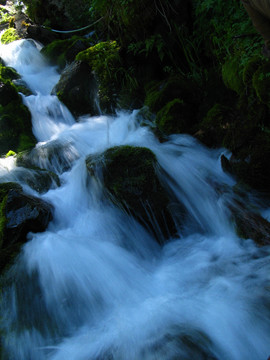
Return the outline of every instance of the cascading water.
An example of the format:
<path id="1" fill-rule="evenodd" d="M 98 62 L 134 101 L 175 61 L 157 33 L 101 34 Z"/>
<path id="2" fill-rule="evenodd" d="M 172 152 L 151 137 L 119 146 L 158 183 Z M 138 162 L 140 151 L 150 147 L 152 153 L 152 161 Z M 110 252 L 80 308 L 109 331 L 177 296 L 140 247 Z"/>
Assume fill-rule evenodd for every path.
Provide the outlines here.
<path id="1" fill-rule="evenodd" d="M 166 143 L 159 143 L 149 128 L 140 126 L 136 119 L 136 113 L 122 113 L 114 117 L 85 117 L 76 123 L 65 107 L 50 92 L 59 77 L 56 69 L 47 65 L 33 42 L 24 40 L 0 47 L 0 54 L 8 65 L 15 67 L 34 94 L 23 99 L 32 113 L 33 131 L 39 142 L 37 148 L 56 143 L 64 149 L 60 154 L 72 167 L 63 173 L 50 159 L 36 159 L 37 164 L 59 173 L 61 186 L 40 196 L 55 206 L 54 218 L 46 232 L 28 235 L 29 241 L 23 248 L 16 263 L 6 276 L 7 287 L 3 296 L 1 328 L 4 335 L 3 346 L 4 359 L 12 360 L 157 360 L 198 360 L 202 359 L 235 360 L 266 360 L 270 354 L 270 328 L 269 247 L 258 248 L 252 241 L 238 238 L 229 219 L 228 203 L 233 179 L 222 172 L 219 159 L 221 151 L 210 151 L 199 144 L 191 137 L 183 135 L 171 136 Z M 101 152 L 110 147 L 123 144 L 148 147 L 156 154 L 161 168 L 162 181 L 178 202 L 184 204 L 188 213 L 185 225 L 179 231 L 179 238 L 173 238 L 161 248 L 152 236 L 134 219 L 102 198 L 102 185 L 86 172 L 85 156 Z M 9 158 L 9 163 L 0 164 L 0 176 L 10 176 L 17 169 Z"/>

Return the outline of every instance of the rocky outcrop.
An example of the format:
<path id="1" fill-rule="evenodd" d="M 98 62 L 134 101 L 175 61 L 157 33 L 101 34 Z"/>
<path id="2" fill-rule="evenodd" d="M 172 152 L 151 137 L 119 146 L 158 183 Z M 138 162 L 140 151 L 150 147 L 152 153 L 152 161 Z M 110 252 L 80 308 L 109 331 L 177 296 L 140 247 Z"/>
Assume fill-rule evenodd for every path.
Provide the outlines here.
<path id="1" fill-rule="evenodd" d="M 157 170 L 158 164 L 155 156 L 150 149 L 140 147 L 124 146 L 117 146 L 109 149 L 100 155 L 94 156 L 89 156 L 86 160 L 86 165 L 90 174 L 96 177 L 101 173 L 105 188 L 107 197 L 112 200 L 115 204 L 136 217 L 140 222 L 154 233 L 158 242 L 162 243 L 166 239 L 176 234 L 175 224 L 169 209 L 170 200 L 168 195 L 162 186 L 157 175 Z"/>
<path id="2" fill-rule="evenodd" d="M 96 104 L 97 88 L 96 81 L 90 67 L 87 63 L 79 61 L 75 61 L 65 68 L 58 83 L 57 83 L 52 92 L 52 94 L 56 94 L 60 100 L 64 103 L 73 114 L 75 117 L 89 113 L 90 115 L 94 115 L 98 114 L 98 109 Z"/>

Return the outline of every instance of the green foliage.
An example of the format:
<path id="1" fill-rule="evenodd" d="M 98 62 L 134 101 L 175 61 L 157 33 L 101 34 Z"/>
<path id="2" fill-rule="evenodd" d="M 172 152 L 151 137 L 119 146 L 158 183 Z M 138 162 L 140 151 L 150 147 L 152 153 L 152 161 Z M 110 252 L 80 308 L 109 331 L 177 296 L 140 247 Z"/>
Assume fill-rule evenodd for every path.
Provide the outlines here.
<path id="1" fill-rule="evenodd" d="M 225 2 L 221 0 L 202 0 L 204 1 L 194 0 L 195 28 L 194 34 L 198 43 L 207 54 L 213 54 L 216 59 L 221 63 L 228 56 L 236 52 L 236 50 L 241 52 L 245 55 L 245 59 L 256 51 L 260 52 L 262 42 L 253 40 L 256 32 L 244 8 L 240 1 L 228 0 Z"/>
<path id="2" fill-rule="evenodd" d="M 19 36 L 14 28 L 10 28 L 6 30 L 5 31 L 1 37 L 1 43 L 3 44 L 7 44 L 12 42 L 16 40 L 19 40 Z"/>
<path id="3" fill-rule="evenodd" d="M 152 36 L 148 38 L 144 41 L 140 41 L 135 43 L 130 43 L 128 46 L 128 51 L 133 53 L 134 55 L 139 54 L 144 54 L 147 58 L 154 49 L 158 52 L 157 53 L 159 58 L 162 61 L 165 55 L 165 43 L 161 35 L 162 34 L 153 34 Z"/>
<path id="4" fill-rule="evenodd" d="M 171 134 L 180 133 L 186 132 L 187 126 L 187 120 L 184 114 L 185 105 L 183 99 L 174 99 L 166 104 L 157 114 L 157 124 L 159 129 L 163 132 L 167 134 Z"/>

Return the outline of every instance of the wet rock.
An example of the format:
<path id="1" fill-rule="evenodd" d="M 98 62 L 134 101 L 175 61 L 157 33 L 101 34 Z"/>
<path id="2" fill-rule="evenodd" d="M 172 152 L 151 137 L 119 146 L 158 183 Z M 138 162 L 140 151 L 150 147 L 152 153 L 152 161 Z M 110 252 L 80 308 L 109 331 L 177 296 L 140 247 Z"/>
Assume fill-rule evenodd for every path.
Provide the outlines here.
<path id="1" fill-rule="evenodd" d="M 60 186 L 60 180 L 58 176 L 53 172 L 42 169 L 35 167 L 30 168 L 20 167 L 16 166 L 12 171 L 1 177 L 1 181 L 5 181 L 6 182 L 11 181 L 15 181 L 28 186 L 40 194 L 44 194 L 50 190 Z"/>
<path id="2" fill-rule="evenodd" d="M 270 223 L 259 214 L 252 210 L 242 202 L 238 200 L 233 202 L 230 206 L 232 213 L 236 226 L 238 233 L 242 238 L 254 240 L 259 246 L 266 245 L 270 245 Z"/>
<path id="3" fill-rule="evenodd" d="M 162 186 L 157 175 L 158 164 L 155 156 L 150 150 L 146 148 L 127 146 L 117 146 L 109 149 L 100 155 L 94 156 L 89 156 L 86 160 L 86 165 L 90 174 L 98 177 L 101 172 L 108 196 L 114 203 L 133 215 L 145 226 L 153 232 L 160 243 L 172 236 L 176 233 L 175 223 L 169 210 L 170 201 L 168 195 Z"/>
<path id="4" fill-rule="evenodd" d="M 56 85 L 52 91 L 52 94 L 56 94 L 60 100 L 64 103 L 73 114 L 74 116 L 78 116 L 88 114 L 94 115 L 98 114 L 98 109 L 96 105 L 97 86 L 95 78 L 92 72 L 90 67 L 87 63 L 79 61 L 75 61 L 65 68 L 58 83 Z"/>
<path id="5" fill-rule="evenodd" d="M 21 244 L 27 241 L 27 234 L 30 232 L 41 232 L 45 230 L 52 219 L 53 206 L 48 203 L 38 198 L 24 194 L 20 185 L 13 183 L 2 183 L 0 186 L 0 214 L 1 218 L 0 225 L 0 245 L 1 249 L 0 258 L 0 268 L 3 269 L 19 250 Z"/>
<path id="6" fill-rule="evenodd" d="M 34 168 L 45 169 L 51 172 L 56 172 L 59 174 L 69 170 L 76 159 L 78 159 L 79 155 L 75 147 L 69 142 L 63 143 L 56 141 L 50 141 L 50 142 L 27 151 L 22 152 L 17 155 L 16 165 L 32 169 Z"/>
<path id="7" fill-rule="evenodd" d="M 26 14 L 21 11 L 17 11 L 14 17 L 14 24 L 16 31 L 18 34 L 20 38 L 27 38 L 28 36 L 28 28 L 31 24 L 32 26 L 32 21 L 30 19 Z"/>

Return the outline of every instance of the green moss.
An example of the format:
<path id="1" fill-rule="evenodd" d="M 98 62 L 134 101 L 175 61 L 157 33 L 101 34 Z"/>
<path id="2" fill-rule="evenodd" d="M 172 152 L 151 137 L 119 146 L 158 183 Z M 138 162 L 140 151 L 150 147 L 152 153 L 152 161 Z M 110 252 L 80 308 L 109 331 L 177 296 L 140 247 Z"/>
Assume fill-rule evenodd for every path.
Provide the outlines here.
<path id="1" fill-rule="evenodd" d="M 182 99 L 176 99 L 166 104 L 157 114 L 157 118 L 156 120 L 158 128 L 163 132 L 167 134 L 171 134 L 187 132 L 189 120 L 192 116 L 191 109 L 186 105 Z"/>
<path id="2" fill-rule="evenodd" d="M 73 56 L 74 56 L 74 58 L 67 59 L 67 55 L 70 50 L 75 45 L 77 41 L 79 41 L 87 47 L 89 46 L 90 39 L 87 39 L 81 38 L 77 36 L 73 36 L 72 38 L 64 40 L 56 40 L 54 41 L 42 48 L 41 52 L 44 56 L 48 58 L 50 62 L 55 63 L 61 68 L 65 66 L 67 61 L 73 61 L 75 57 L 76 55 L 76 50 L 75 52 Z"/>
<path id="3" fill-rule="evenodd" d="M 12 156 L 16 155 L 16 153 L 14 151 L 10 150 L 9 150 L 5 156 L 6 158 Z"/>
<path id="4" fill-rule="evenodd" d="M 268 62 L 259 67 L 254 74 L 252 80 L 252 84 L 256 92 L 256 94 L 261 102 L 270 106 L 270 95 L 269 91 L 270 85 L 270 63 Z"/>
<path id="5" fill-rule="evenodd" d="M 117 76 L 118 70 L 121 65 L 121 60 L 119 54 L 120 48 L 116 41 L 108 41 L 106 42 L 101 42 L 77 54 L 76 60 L 81 61 L 87 62 L 91 67 L 95 73 L 98 79 L 99 87 L 99 99 L 101 108 L 110 111 L 116 104 L 116 98 L 118 90 L 121 86 L 122 78 Z"/>
<path id="6" fill-rule="evenodd" d="M 28 134 L 22 133 L 24 134 L 20 134 L 19 139 L 18 147 L 17 148 L 17 152 L 21 152 L 32 148 L 35 146 L 36 142 L 36 141 L 33 135 L 32 134 Z"/>
<path id="7" fill-rule="evenodd" d="M 32 133 L 31 115 L 27 107 L 23 105 L 20 97 L 17 99 L 10 102 L 4 106 L 0 106 L 0 153 L 4 155 L 12 148 L 16 152 L 23 149 L 24 150 L 33 146 L 36 142 L 36 141 Z"/>
<path id="8" fill-rule="evenodd" d="M 20 77 L 20 76 L 15 69 L 0 64 L 0 75 L 1 79 L 8 80 L 12 80 L 19 79 Z"/>
<path id="9" fill-rule="evenodd" d="M 246 65 L 245 66 L 243 72 L 243 83 L 247 86 L 248 86 L 252 85 L 252 79 L 254 74 L 257 70 L 260 65 L 262 64 L 262 60 L 259 56 L 255 56 L 255 57 L 250 58 Z"/>
<path id="10" fill-rule="evenodd" d="M 145 105 L 149 107 L 150 111 L 156 113 L 162 109 L 166 105 L 170 102 L 177 98 L 184 102 L 188 104 L 194 104 L 194 105 L 199 103 L 200 93 L 196 83 L 194 83 L 193 80 L 185 78 L 185 77 L 178 76 L 176 77 L 170 77 L 162 81 L 155 81 L 148 83 L 145 90 L 146 92 Z"/>
<path id="11" fill-rule="evenodd" d="M 1 39 L 1 43 L 3 44 L 7 44 L 20 39 L 19 35 L 17 34 L 16 29 L 12 28 L 9 28 L 2 34 Z"/>
<path id="12" fill-rule="evenodd" d="M 243 81 L 242 74 L 243 69 L 240 67 L 239 62 L 239 58 L 235 56 L 236 57 L 229 58 L 222 67 L 222 75 L 224 83 L 228 88 L 234 91 L 239 95 L 245 90 Z"/>

